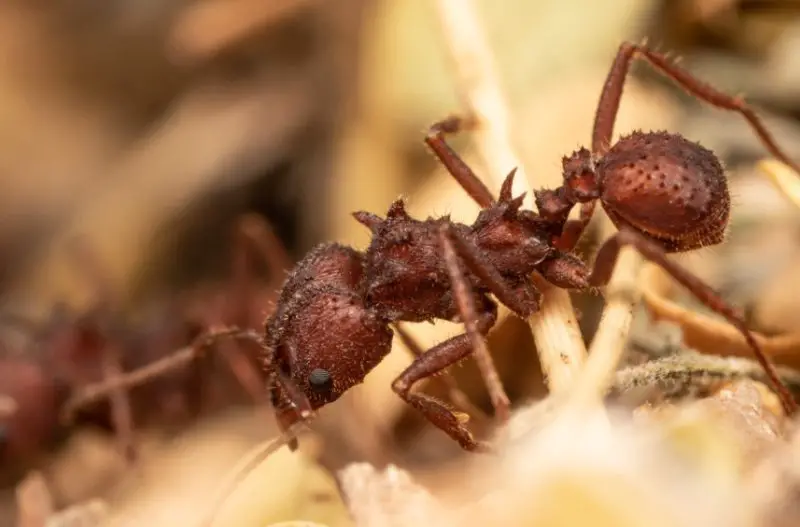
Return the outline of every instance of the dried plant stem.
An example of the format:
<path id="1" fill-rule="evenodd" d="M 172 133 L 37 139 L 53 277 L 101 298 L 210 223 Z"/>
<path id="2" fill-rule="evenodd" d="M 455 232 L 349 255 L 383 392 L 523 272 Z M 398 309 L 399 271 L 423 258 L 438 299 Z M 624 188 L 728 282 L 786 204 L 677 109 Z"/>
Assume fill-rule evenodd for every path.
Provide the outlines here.
<path id="1" fill-rule="evenodd" d="M 259 2 L 254 0 L 205 1 L 191 6 L 181 13 L 170 33 L 168 51 L 172 52 L 174 58 L 190 63 L 194 63 L 208 58 L 264 29 L 277 25 L 311 3 L 307 0 L 290 0 L 279 2 Z"/>
<path id="2" fill-rule="evenodd" d="M 625 246 L 621 251 L 615 268 L 605 294 L 607 302 L 602 315 L 601 321 L 590 347 L 589 356 L 570 397 L 570 402 L 578 407 L 594 409 L 602 400 L 606 392 L 614 382 L 616 370 L 624 353 L 633 315 L 633 309 L 642 297 L 637 286 L 643 260 L 637 251 Z"/>
<path id="3" fill-rule="evenodd" d="M 622 247 L 614 271 L 605 290 L 606 305 L 603 311 L 600 323 L 590 346 L 589 358 L 574 391 L 571 395 L 571 402 L 578 406 L 593 408 L 602 401 L 605 394 L 614 382 L 614 375 L 625 351 L 635 306 L 641 301 L 641 294 L 638 285 L 643 262 L 642 256 L 633 248 Z M 616 232 L 616 228 L 606 215 L 602 214 L 603 239 L 608 238 Z"/>
<path id="4" fill-rule="evenodd" d="M 475 121 L 477 142 L 481 157 L 489 169 L 489 176 L 497 187 L 501 185 L 504 178 L 512 168 L 517 167 L 514 191 L 518 193 L 529 191 L 530 181 L 512 146 L 510 119 L 507 110 L 507 105 L 498 82 L 493 57 L 489 49 L 477 16 L 473 0 L 438 0 L 436 4 L 442 31 L 456 79 L 456 87 L 463 104 Z"/>
<path id="5" fill-rule="evenodd" d="M 764 159 L 757 164 L 759 170 L 766 174 L 775 186 L 791 201 L 800 208 L 800 174 L 795 173 L 789 166 L 775 159 Z"/>
<path id="6" fill-rule="evenodd" d="M 449 52 L 456 78 L 456 85 L 465 107 L 477 123 L 477 142 L 481 156 L 488 167 L 490 176 L 496 187 L 500 186 L 503 179 L 512 168 L 518 168 L 514 192 L 530 191 L 531 182 L 512 146 L 510 120 L 505 101 L 498 83 L 493 59 L 480 26 L 473 0 L 437 0 L 436 5 L 446 46 Z M 570 298 L 565 290 L 545 286 L 545 296 L 541 310 L 528 320 L 537 346 L 550 391 L 564 390 L 586 359 L 586 349 L 581 337 Z"/>
<path id="7" fill-rule="evenodd" d="M 543 294 L 542 310 L 533 316 L 529 322 L 537 346 L 543 374 L 549 389 L 552 393 L 563 392 L 573 385 L 578 374 L 586 360 L 586 354 L 579 327 L 572 311 L 571 299 L 565 291 L 555 286 L 535 274 L 533 280 L 536 286 Z M 575 341 L 580 341 L 581 347 L 574 346 Z M 570 313 L 569 317 L 561 316 L 560 313 Z"/>

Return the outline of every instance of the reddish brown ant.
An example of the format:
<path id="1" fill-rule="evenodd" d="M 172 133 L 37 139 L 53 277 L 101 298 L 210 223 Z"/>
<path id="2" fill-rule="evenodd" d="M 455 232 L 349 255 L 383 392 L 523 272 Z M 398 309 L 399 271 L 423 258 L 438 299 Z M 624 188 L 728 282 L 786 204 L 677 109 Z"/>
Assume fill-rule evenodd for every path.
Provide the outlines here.
<path id="1" fill-rule="evenodd" d="M 88 247 L 75 243 L 70 255 L 83 273 L 91 276 L 97 302 L 85 314 L 57 308 L 44 324 L 8 315 L 3 322 L 24 331 L 29 344 L 15 353 L 5 348 L 0 358 L 0 466 L 13 462 L 22 468 L 34 460 L 70 423 L 90 423 L 113 428 L 129 456 L 134 456 L 133 426 L 173 426 L 200 412 L 199 403 L 207 410 L 210 402 L 229 404 L 235 391 L 228 390 L 230 381 L 217 374 L 207 375 L 211 361 L 196 361 L 212 344 L 251 400 L 266 402 L 258 356 L 218 336 L 226 334 L 236 339 L 259 327 L 272 307 L 279 286 L 289 265 L 288 257 L 267 223 L 255 215 L 245 215 L 235 224 L 231 276 L 225 283 L 193 289 L 159 311 L 157 324 L 126 320 L 117 310 L 108 280 L 103 280 L 103 267 Z M 263 260 L 270 275 L 266 281 L 255 277 L 254 260 Z M 181 373 L 178 367 L 191 363 L 197 367 Z M 217 331 L 213 329 L 233 325 L 242 329 Z M 184 345 L 182 354 L 174 351 Z M 137 375 L 124 374 L 132 369 Z"/>
<path id="2" fill-rule="evenodd" d="M 665 256 L 722 242 L 729 219 L 730 201 L 724 169 L 711 151 L 674 133 L 637 131 L 612 144 L 613 128 L 627 73 L 633 58 L 643 58 L 694 96 L 717 107 L 742 113 L 773 156 L 800 171 L 781 151 L 755 114 L 742 100 L 719 93 L 645 46 L 623 43 L 605 82 L 596 114 L 591 150 L 581 148 L 563 159 L 563 186 L 534 192 L 538 213 L 521 208 L 524 196 L 511 196 L 513 170 L 505 180 L 498 201 L 445 141 L 444 134 L 457 133 L 468 123 L 456 117 L 432 125 L 425 141 L 446 168 L 483 210 L 472 225 L 459 224 L 445 217 L 416 220 L 407 215 L 402 199 L 393 203 L 385 219 L 364 211 L 353 216 L 372 231 L 372 241 L 364 253 L 336 243 L 321 244 L 296 265 L 282 288 L 274 313 L 266 320 L 264 343 L 256 335 L 237 335 L 263 344 L 267 386 L 280 427 L 287 432 L 317 409 L 332 402 L 358 383 L 389 353 L 395 323 L 440 320 L 463 321 L 467 331 L 424 352 L 417 348 L 415 361 L 393 382 L 392 390 L 467 450 L 484 450 L 485 444 L 474 439 L 465 424 L 442 402 L 410 390 L 417 381 L 434 376 L 472 353 L 483 360 L 482 368 L 498 417 L 508 416 L 508 401 L 489 360 L 484 338 L 496 321 L 497 308 L 489 293 L 522 318 L 536 313 L 541 296 L 530 278 L 536 272 L 558 287 L 581 290 L 603 286 L 609 279 L 621 246 L 629 245 L 666 270 L 701 301 L 736 326 L 750 344 L 789 414 L 795 411 L 796 403 L 740 317 L 715 291 Z M 571 252 L 589 222 L 598 199 L 620 231 L 601 246 L 592 269 Z M 580 203 L 580 220 L 569 220 L 569 212 Z"/>
<path id="3" fill-rule="evenodd" d="M 609 279 L 621 246 L 629 245 L 666 270 L 700 300 L 737 327 L 750 344 L 789 413 L 795 412 L 796 403 L 738 314 L 708 286 L 665 256 L 722 242 L 731 204 L 723 167 L 711 151 L 674 133 L 637 131 L 612 144 L 613 128 L 627 73 L 633 58 L 642 58 L 694 96 L 716 107 L 741 112 L 773 156 L 798 169 L 780 150 L 755 114 L 743 101 L 716 91 L 644 46 L 622 43 L 606 80 L 596 113 L 591 150 L 581 148 L 563 159 L 563 186 L 534 192 L 538 213 L 521 208 L 523 196 L 511 196 L 513 170 L 505 180 L 498 201 L 445 141 L 444 135 L 459 132 L 466 123 L 455 116 L 432 126 L 425 141 L 454 178 L 483 209 L 472 226 L 453 222 L 448 216 L 418 221 L 406 215 L 403 200 L 393 202 L 385 219 L 363 211 L 353 216 L 372 231 L 372 240 L 365 253 L 334 243 L 318 246 L 298 264 L 285 284 L 275 312 L 266 322 L 266 365 L 269 387 L 279 423 L 285 430 L 310 412 L 332 402 L 363 379 L 389 352 L 393 335 L 390 325 L 399 321 L 461 320 L 467 331 L 424 352 L 393 382 L 392 390 L 467 450 L 484 449 L 450 409 L 436 399 L 410 391 L 416 382 L 435 375 L 474 352 L 485 352 L 484 337 L 496 321 L 497 309 L 489 292 L 520 317 L 529 317 L 539 308 L 540 296 L 530 277 L 534 271 L 558 287 L 581 290 L 605 285 Z M 571 252 L 588 223 L 598 199 L 619 230 L 600 248 L 592 270 Z M 484 370 L 498 416 L 507 416 L 508 402 L 489 364 Z M 569 212 L 580 203 L 580 220 L 568 220 Z"/>

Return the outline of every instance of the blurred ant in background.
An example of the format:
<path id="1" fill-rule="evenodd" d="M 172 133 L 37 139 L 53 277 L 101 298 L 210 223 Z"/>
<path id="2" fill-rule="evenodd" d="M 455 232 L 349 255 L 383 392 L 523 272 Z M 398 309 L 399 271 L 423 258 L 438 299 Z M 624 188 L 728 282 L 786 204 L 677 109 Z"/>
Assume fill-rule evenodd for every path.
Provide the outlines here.
<path id="1" fill-rule="evenodd" d="M 277 290 L 291 261 L 267 222 L 257 215 L 243 215 L 235 225 L 230 276 L 224 283 L 196 287 L 146 314 L 143 320 L 125 320 L 101 267 L 89 247 L 79 240 L 71 245 L 70 255 L 78 270 L 90 279 L 95 303 L 85 312 L 76 313 L 57 305 L 48 320 L 41 323 L 10 314 L 1 318 L 5 327 L 23 333 L 25 343 L 15 349 L 4 343 L 0 356 L 0 458 L 7 469 L 25 468 L 72 426 L 91 424 L 114 430 L 129 460 L 135 459 L 134 426 L 175 427 L 211 408 L 232 404 L 243 390 L 249 399 L 259 404 L 266 402 L 262 369 L 257 355 L 247 341 L 218 338 L 224 332 L 213 329 L 235 326 L 238 332 L 260 330 L 263 320 L 272 308 Z M 222 375 L 218 367 L 220 358 L 233 375 Z M 266 266 L 268 279 L 261 279 L 257 266 Z M 209 332 L 217 336 L 212 340 L 205 338 Z"/>

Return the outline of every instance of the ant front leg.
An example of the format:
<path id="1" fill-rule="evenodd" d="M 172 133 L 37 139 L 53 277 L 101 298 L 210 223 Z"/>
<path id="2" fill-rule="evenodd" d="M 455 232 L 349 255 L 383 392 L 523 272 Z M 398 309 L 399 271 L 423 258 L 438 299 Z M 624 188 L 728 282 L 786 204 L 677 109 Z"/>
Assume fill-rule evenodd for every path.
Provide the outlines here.
<path id="1" fill-rule="evenodd" d="M 592 152 L 596 155 L 603 155 L 609 148 L 618 111 L 624 83 L 632 61 L 637 58 L 644 59 L 662 74 L 671 79 L 691 95 L 717 108 L 737 112 L 744 117 L 771 155 L 791 167 L 795 172 L 800 173 L 800 167 L 787 156 L 779 147 L 760 119 L 749 105 L 740 97 L 734 97 L 717 90 L 671 62 L 666 56 L 641 45 L 626 42 L 621 45 L 605 82 L 596 113 L 592 143 Z"/>
<path id="2" fill-rule="evenodd" d="M 489 391 L 492 403 L 499 418 L 504 422 L 508 420 L 510 403 L 501 382 L 483 336 L 486 332 L 479 331 L 477 324 L 478 316 L 475 307 L 473 292 L 461 268 L 455 249 L 448 236 L 453 230 L 448 223 L 444 223 L 440 229 L 439 235 L 454 297 L 461 321 L 465 325 L 466 333 L 469 338 L 476 361 Z"/>
<path id="3" fill-rule="evenodd" d="M 440 343 L 417 357 L 408 368 L 399 375 L 392 384 L 392 389 L 406 402 L 424 415 L 426 419 L 446 433 L 468 451 L 489 451 L 489 446 L 483 442 L 475 440 L 470 431 L 451 409 L 435 398 L 421 394 L 411 393 L 412 386 L 419 381 L 433 376 L 450 366 L 466 358 L 474 350 L 468 333 L 464 333 Z M 473 326 L 480 334 L 486 334 L 495 324 L 497 317 L 497 306 L 486 297 L 482 295 L 483 309 L 477 320 L 472 320 Z"/>
<path id="4" fill-rule="evenodd" d="M 721 296 L 705 283 L 687 270 L 668 258 L 663 249 L 637 232 L 625 227 L 607 240 L 599 250 L 592 273 L 588 280 L 590 285 L 598 287 L 608 283 L 621 247 L 628 245 L 634 247 L 645 258 L 659 265 L 706 306 L 722 316 L 738 329 L 753 350 L 755 355 L 780 398 L 787 415 L 794 414 L 798 406 L 785 384 L 781 381 L 774 365 L 767 357 L 739 314 L 723 300 Z"/>
<path id="5" fill-rule="evenodd" d="M 445 134 L 455 134 L 466 128 L 474 126 L 474 119 L 462 118 L 455 115 L 431 125 L 426 136 L 425 141 L 446 169 L 478 205 L 483 208 L 487 208 L 494 204 L 495 200 L 490 191 L 467 164 L 447 143 L 445 139 Z"/>
<path id="6" fill-rule="evenodd" d="M 539 309 L 542 294 L 528 282 L 522 282 L 513 288 L 491 263 L 487 262 L 476 245 L 454 229 L 448 224 L 443 224 L 440 233 L 442 244 L 446 255 L 449 244 L 471 272 L 475 274 L 496 298 L 521 318 L 527 318 Z M 451 273 L 451 282 L 454 277 Z"/>
<path id="7" fill-rule="evenodd" d="M 437 376 L 436 379 L 441 379 L 442 383 L 447 390 L 450 400 L 473 417 L 477 416 L 482 420 L 488 420 L 488 416 L 479 408 L 471 402 L 469 398 L 458 386 L 455 379 L 445 371 L 441 376 Z M 395 324 L 395 332 L 405 345 L 412 353 L 416 358 L 424 354 L 424 350 L 417 341 L 400 323 Z"/>
<path id="8" fill-rule="evenodd" d="M 421 355 L 393 382 L 392 388 L 402 399 L 424 415 L 426 419 L 446 433 L 468 451 L 488 451 L 489 447 L 484 442 L 475 440 L 470 431 L 451 409 L 435 398 L 422 394 L 411 393 L 412 386 L 420 380 L 431 377 L 468 356 L 473 350 L 469 335 L 465 333 L 452 338 L 432 348 Z M 476 323 L 480 332 L 487 332 L 496 322 L 496 307 L 486 298 L 486 308 L 492 307 L 491 311 L 484 312 Z"/>

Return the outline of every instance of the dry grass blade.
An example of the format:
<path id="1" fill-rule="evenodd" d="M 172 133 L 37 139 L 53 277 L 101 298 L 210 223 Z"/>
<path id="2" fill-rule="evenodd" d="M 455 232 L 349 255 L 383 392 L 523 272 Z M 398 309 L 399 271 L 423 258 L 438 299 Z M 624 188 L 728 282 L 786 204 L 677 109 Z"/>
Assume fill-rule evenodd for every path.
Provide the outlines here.
<path id="1" fill-rule="evenodd" d="M 577 407 L 591 407 L 601 401 L 606 391 L 613 383 L 616 370 L 624 354 L 633 316 L 633 309 L 640 300 L 638 281 L 643 259 L 635 249 L 625 247 L 621 251 L 614 271 L 605 291 L 607 303 L 604 309 L 600 323 L 590 347 L 589 357 L 569 401 Z M 604 230 L 607 235 L 612 234 L 616 228 L 604 215 Z"/>
<path id="2" fill-rule="evenodd" d="M 276 25 L 311 3 L 309 0 L 292 0 L 280 2 L 259 2 L 251 0 L 213 0 L 209 2 L 201 2 L 188 8 L 177 21 L 170 36 L 170 51 L 176 54 L 178 59 L 191 63 L 206 59 L 264 29 Z"/>
<path id="3" fill-rule="evenodd" d="M 800 208 L 800 174 L 795 173 L 789 166 L 777 160 L 771 159 L 765 159 L 756 164 L 760 171 L 767 175 L 772 183 L 793 203 Z"/>
<path id="4" fill-rule="evenodd" d="M 637 291 L 636 279 L 641 266 L 642 257 L 633 249 L 625 248 L 621 253 L 613 275 L 606 289 L 607 304 L 604 309 L 601 321 L 589 350 L 589 357 L 573 391 L 570 395 L 570 402 L 580 408 L 591 407 L 601 401 L 605 393 L 613 382 L 616 370 L 624 354 L 635 306 L 641 298 Z"/>
<path id="5" fill-rule="evenodd" d="M 196 526 L 200 527 L 212 527 L 219 512 L 227 499 L 238 485 L 257 467 L 276 451 L 296 438 L 301 428 L 307 426 L 311 421 L 313 416 L 309 414 L 303 414 L 302 420 L 292 425 L 277 438 L 261 443 L 245 454 L 237 464 L 230 470 L 229 475 L 225 478 L 214 496 L 213 500 L 200 521 Z"/>
<path id="6" fill-rule="evenodd" d="M 708 315 L 692 311 L 672 300 L 673 292 L 676 285 L 661 268 L 653 264 L 647 263 L 642 270 L 641 291 L 646 306 L 654 319 L 671 322 L 681 327 L 685 344 L 689 347 L 705 352 L 725 356 L 750 357 L 753 352 L 739 331 L 725 321 Z M 766 355 L 776 363 L 796 367 L 800 366 L 800 333 L 796 332 L 769 337 L 754 332 L 754 337 Z"/>
<path id="7" fill-rule="evenodd" d="M 511 169 L 517 167 L 516 192 L 531 190 L 519 187 L 528 181 L 523 165 L 513 149 L 510 130 L 511 126 L 506 104 L 498 83 L 494 64 L 476 14 L 474 3 L 469 0 L 438 0 L 436 4 L 445 42 L 451 57 L 459 91 L 468 112 L 478 121 L 478 145 L 483 159 L 490 169 L 489 174 L 497 188 Z M 529 321 L 544 369 L 548 374 L 548 384 L 551 390 L 560 390 L 569 384 L 563 380 L 572 378 L 585 362 L 586 349 L 580 334 L 570 298 L 566 290 L 545 287 L 545 296 L 540 310 Z"/>

